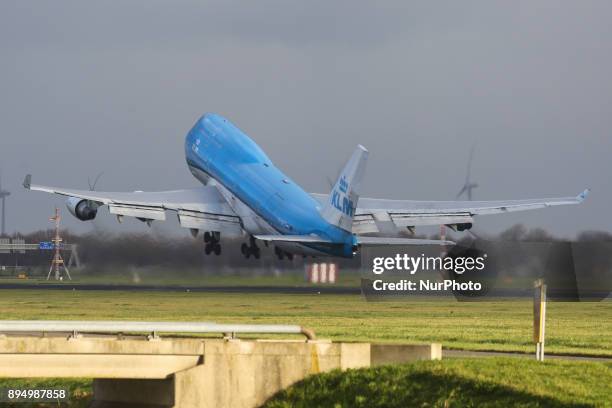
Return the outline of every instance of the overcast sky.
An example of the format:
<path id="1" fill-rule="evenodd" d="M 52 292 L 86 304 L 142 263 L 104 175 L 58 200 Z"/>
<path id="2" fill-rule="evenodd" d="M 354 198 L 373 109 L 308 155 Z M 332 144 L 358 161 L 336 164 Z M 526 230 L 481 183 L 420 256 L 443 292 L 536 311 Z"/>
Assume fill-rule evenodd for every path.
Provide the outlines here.
<path id="1" fill-rule="evenodd" d="M 588 186 L 594 190 L 586 203 L 576 206 L 480 218 L 477 228 L 494 232 L 520 222 L 570 237 L 584 229 L 611 230 L 612 87 L 612 2 L 608 1 L 371 1 L 110 1 L 104 2 L 3 0 L 0 4 L 0 165 L 4 171 L 3 186 L 13 192 L 7 203 L 9 232 L 46 228 L 53 206 L 64 201 L 42 193 L 24 191 L 21 185 L 25 173 L 32 173 L 35 183 L 87 189 L 87 177 L 104 170 L 99 190 L 162 190 L 197 186 L 184 162 L 183 137 L 201 114 L 210 111 L 226 116 L 252 137 L 285 172 L 308 191 L 328 192 L 327 177 L 334 177 L 358 142 L 371 150 L 363 195 L 407 199 L 453 199 L 464 181 L 469 146 L 477 142 L 472 173 L 480 187 L 474 191 L 474 199 L 509 199 L 575 195 Z M 99 223 L 117 231 L 146 228 L 131 222 L 117 226 L 104 211 Z M 77 231 L 89 231 L 91 226 L 65 216 L 65 225 Z M 175 222 L 163 227 L 160 231 L 177 229 Z"/>

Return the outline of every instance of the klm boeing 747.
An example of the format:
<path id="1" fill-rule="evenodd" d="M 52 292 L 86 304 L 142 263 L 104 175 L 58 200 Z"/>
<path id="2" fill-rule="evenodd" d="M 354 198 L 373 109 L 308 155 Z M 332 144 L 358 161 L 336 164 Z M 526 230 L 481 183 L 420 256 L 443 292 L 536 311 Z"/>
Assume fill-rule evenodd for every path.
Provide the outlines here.
<path id="1" fill-rule="evenodd" d="M 197 121 L 185 138 L 185 158 L 190 171 L 204 186 L 194 189 L 157 192 L 106 192 L 73 190 L 31 184 L 31 174 L 24 181 L 24 188 L 67 196 L 67 206 L 72 215 L 83 221 L 94 219 L 100 207 L 104 206 L 121 221 L 124 216 L 134 217 L 150 225 L 154 221 L 166 220 L 166 211 L 176 211 L 180 225 L 189 229 L 195 238 L 202 231 L 206 253 L 219 255 L 221 251 L 221 236 L 246 236 L 248 241 L 241 245 L 245 257 L 261 257 L 258 242 L 273 243 L 278 258 L 291 257 L 295 254 L 323 256 L 353 257 L 363 245 L 444 245 L 453 243 L 447 241 L 414 239 L 397 237 L 402 229 L 426 225 L 447 225 L 456 230 L 461 231 L 471 228 L 475 216 L 543 208 L 556 205 L 577 204 L 585 200 L 588 190 L 574 197 L 499 201 L 424 201 L 359 198 L 368 154 L 368 150 L 359 144 L 340 174 L 330 194 L 309 194 L 276 167 L 256 143 L 228 120 L 216 114 L 206 114 Z M 375 233 L 376 236 L 363 236 L 367 233 Z"/>

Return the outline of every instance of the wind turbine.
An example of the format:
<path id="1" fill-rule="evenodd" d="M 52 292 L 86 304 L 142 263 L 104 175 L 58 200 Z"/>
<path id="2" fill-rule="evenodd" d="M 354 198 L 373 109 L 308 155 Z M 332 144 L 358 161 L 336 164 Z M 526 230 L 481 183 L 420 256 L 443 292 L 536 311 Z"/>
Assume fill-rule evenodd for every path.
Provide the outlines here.
<path id="1" fill-rule="evenodd" d="M 89 190 L 91 191 L 95 191 L 97 183 L 98 183 L 99 179 L 103 176 L 104 172 L 101 172 L 96 175 L 92 183 L 91 177 L 88 176 L 88 182 Z M 95 217 L 91 222 L 91 226 L 92 226 L 94 231 L 96 232 L 100 232 L 103 228 L 100 223 L 99 217 Z"/>
<path id="2" fill-rule="evenodd" d="M 100 178 L 104 173 L 102 172 L 100 172 L 95 178 L 92 184 L 90 177 L 88 177 L 88 183 L 90 191 L 95 191 L 96 184 L 97 184 Z"/>
<path id="3" fill-rule="evenodd" d="M 472 190 L 478 187 L 477 183 L 471 181 L 471 166 L 473 158 L 473 155 L 475 147 L 475 142 L 470 150 L 467 168 L 467 172 L 465 182 L 463 186 L 455 198 L 458 198 L 466 193 L 468 200 L 471 201 L 472 199 Z"/>
<path id="4" fill-rule="evenodd" d="M 10 196 L 10 192 L 2 189 L 2 175 L 0 170 L 0 197 L 2 206 L 1 215 L 1 221 L 0 236 L 4 236 L 5 234 L 5 221 L 6 223 L 5 215 L 6 217 L 5 203 L 6 197 Z"/>

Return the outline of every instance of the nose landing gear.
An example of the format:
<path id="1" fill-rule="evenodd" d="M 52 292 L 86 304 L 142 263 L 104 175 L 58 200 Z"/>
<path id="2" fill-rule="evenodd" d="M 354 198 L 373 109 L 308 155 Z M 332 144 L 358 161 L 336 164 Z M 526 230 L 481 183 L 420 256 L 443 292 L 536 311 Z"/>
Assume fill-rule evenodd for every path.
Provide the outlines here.
<path id="1" fill-rule="evenodd" d="M 214 231 L 210 232 L 206 231 L 204 235 L 204 242 L 206 243 L 205 248 L 205 254 L 208 255 L 212 253 L 216 255 L 220 255 L 221 253 L 220 236 L 220 232 Z"/>
<path id="2" fill-rule="evenodd" d="M 247 260 L 251 255 L 255 257 L 255 259 L 259 259 L 261 255 L 261 251 L 260 249 L 256 244 L 256 243 L 255 239 L 251 236 L 249 240 L 249 244 L 248 246 L 245 242 L 241 246 L 241 251 Z"/>

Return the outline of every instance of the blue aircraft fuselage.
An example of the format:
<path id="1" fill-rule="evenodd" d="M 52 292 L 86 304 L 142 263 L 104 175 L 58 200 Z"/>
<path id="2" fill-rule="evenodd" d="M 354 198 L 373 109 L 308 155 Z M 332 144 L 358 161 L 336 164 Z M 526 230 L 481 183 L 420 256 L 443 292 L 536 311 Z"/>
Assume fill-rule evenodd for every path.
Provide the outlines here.
<path id="1" fill-rule="evenodd" d="M 256 143 L 228 120 L 216 114 L 205 114 L 195 124 L 186 136 L 185 145 L 185 153 L 188 166 L 199 171 L 214 179 L 245 205 L 270 228 L 277 234 L 288 235 L 315 235 L 334 241 L 333 245 L 311 244 L 306 245 L 311 249 L 336 256 L 352 257 L 355 240 L 353 234 L 327 222 L 320 214 L 320 203 L 279 170 Z M 246 231 L 250 234 L 269 233 L 268 230 Z"/>

